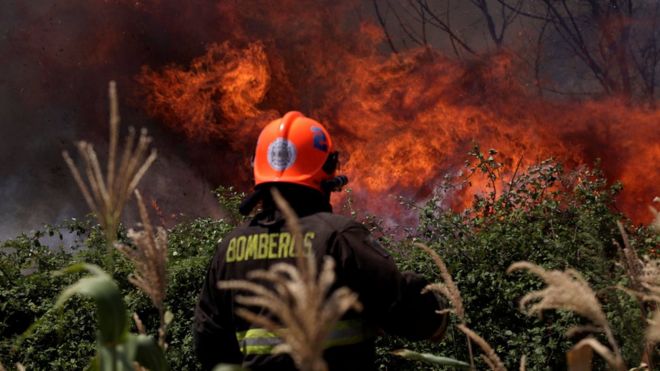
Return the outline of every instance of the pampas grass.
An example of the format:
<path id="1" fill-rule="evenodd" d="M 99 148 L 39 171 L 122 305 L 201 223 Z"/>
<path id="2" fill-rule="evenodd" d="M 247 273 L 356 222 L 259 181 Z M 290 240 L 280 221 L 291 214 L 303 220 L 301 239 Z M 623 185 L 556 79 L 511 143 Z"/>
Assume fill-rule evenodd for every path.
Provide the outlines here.
<path id="1" fill-rule="evenodd" d="M 466 322 L 465 311 L 461 294 L 450 273 L 446 265 L 442 259 L 434 250 L 423 244 L 417 243 L 415 246 L 425 251 L 432 259 L 439 270 L 442 281 L 430 284 L 423 289 L 422 293 L 430 291 L 441 295 L 447 298 L 450 302 L 453 308 L 438 311 L 439 315 L 450 311 L 455 313 L 462 323 L 456 326 L 466 335 L 468 352 L 470 361 L 471 368 L 475 369 L 472 341 L 477 343 L 484 353 L 482 358 L 492 370 L 505 370 L 504 366 L 499 358 L 492 348 L 485 340 L 472 330 L 467 327 Z"/>
<path id="2" fill-rule="evenodd" d="M 626 369 L 618 346 L 606 317 L 595 294 L 587 282 L 580 273 L 572 269 L 561 271 L 554 270 L 548 271 L 539 266 L 525 261 L 512 264 L 508 269 L 508 273 L 518 270 L 526 270 L 534 274 L 543 280 L 547 286 L 543 289 L 526 294 L 520 301 L 520 307 L 521 311 L 531 316 L 536 314 L 540 315 L 542 311 L 555 309 L 572 311 L 591 321 L 593 326 L 583 326 L 574 329 L 568 333 L 574 333 L 578 330 L 601 331 L 606 335 L 610 348 L 603 345 L 594 338 L 589 337 L 576 344 L 574 349 L 584 346 L 589 346 L 606 360 L 610 367 L 620 370 Z"/>
<path id="3" fill-rule="evenodd" d="M 643 304 L 648 304 L 643 308 L 647 308 L 650 313 L 650 318 L 647 319 L 648 326 L 645 332 L 645 338 L 647 342 L 647 362 L 652 365 L 652 361 L 655 345 L 660 342 L 660 309 L 657 308 L 660 306 L 660 260 L 647 258 L 643 260 L 643 265 L 639 279 L 642 289 L 636 295 L 642 300 Z"/>
<path id="4" fill-rule="evenodd" d="M 108 157 L 105 173 L 102 169 L 95 150 L 90 143 L 83 141 L 77 143 L 78 151 L 84 162 L 82 173 L 66 150 L 62 154 L 87 204 L 96 217 L 104 232 L 108 243 L 109 255 L 112 256 L 112 245 L 116 240 L 122 212 L 127 201 L 148 169 L 156 158 L 156 150 L 148 151 L 151 140 L 144 128 L 136 141 L 134 128 L 130 128 L 118 163 L 119 150 L 118 145 L 120 120 L 115 82 L 111 81 L 109 85 L 110 115 L 110 141 Z"/>
<path id="5" fill-rule="evenodd" d="M 486 364 L 490 367 L 491 370 L 498 371 L 505 371 L 506 369 L 504 365 L 491 346 L 480 336 L 463 324 L 456 325 L 470 340 L 475 342 L 483 351 L 482 358 Z"/>
<path id="6" fill-rule="evenodd" d="M 650 211 L 651 211 L 654 216 L 654 218 L 650 226 L 652 229 L 659 233 L 660 233 L 660 212 L 657 211 L 653 206 L 649 206 Z M 653 201 L 655 203 L 660 203 L 660 197 L 655 197 Z"/>
<path id="7" fill-rule="evenodd" d="M 167 232 L 162 227 L 154 228 L 149 218 L 147 211 L 140 193 L 136 190 L 135 195 L 142 224 L 143 230 L 138 231 L 131 229 L 127 233 L 136 248 L 121 244 L 117 244 L 118 250 L 132 262 L 135 271 L 129 276 L 129 281 L 148 296 L 159 312 L 160 317 L 159 340 L 159 345 L 165 349 L 165 335 L 168 322 L 164 304 L 167 287 Z"/>
<path id="8" fill-rule="evenodd" d="M 590 320 L 597 326 L 604 328 L 609 328 L 608 322 L 593 291 L 580 273 L 572 269 L 564 271 L 548 271 L 539 266 L 529 262 L 516 262 L 507 269 L 508 273 L 518 270 L 527 270 L 545 281 L 547 285 L 545 289 L 526 294 L 521 300 L 519 304 L 521 311 L 531 316 L 536 314 L 540 315 L 543 310 L 552 309 L 562 309 L 572 311 Z"/>
<path id="9" fill-rule="evenodd" d="M 660 310 L 657 309 L 660 302 L 660 261 L 646 256 L 640 258 L 633 247 L 632 249 L 628 236 L 622 223 L 617 222 L 622 237 L 623 247 L 616 242 L 614 243 L 622 250 L 622 256 L 621 260 L 630 281 L 629 287 L 618 286 L 618 288 L 637 298 L 643 318 L 647 320 L 648 326 L 645 332 L 645 341 L 643 359 L 652 369 L 654 366 L 654 360 L 655 346 L 660 340 Z M 660 221 L 658 214 L 652 206 L 651 211 L 655 213 L 655 219 L 650 227 L 653 231 L 655 223 L 659 223 Z M 655 202 L 660 201 L 656 196 Z M 660 230 L 655 230 L 660 233 Z"/>
<path id="10" fill-rule="evenodd" d="M 146 294 L 147 294 L 156 308 L 162 309 L 164 301 L 167 284 L 167 233 L 162 227 L 154 228 L 151 223 L 140 193 L 136 190 L 135 194 L 137 201 L 140 217 L 142 222 L 143 230 L 138 231 L 131 229 L 128 232 L 128 236 L 136 246 L 135 248 L 123 244 L 117 246 L 120 252 L 126 256 L 133 264 L 135 268 L 135 272 L 129 277 L 129 281 Z"/>
<path id="11" fill-rule="evenodd" d="M 129 128 L 129 132 L 125 139 L 123 149 L 118 148 L 120 119 L 115 81 L 110 81 L 109 86 L 110 117 L 109 122 L 110 140 L 106 167 L 104 172 L 94 149 L 90 143 L 83 141 L 76 143 L 83 161 L 82 173 L 66 150 L 62 154 L 86 202 L 104 231 L 108 247 L 108 262 L 112 268 L 113 262 L 114 246 L 133 263 L 135 271 L 128 280 L 148 296 L 160 313 L 159 345 L 165 349 L 165 333 L 167 324 L 171 318 L 171 314 L 165 311 L 164 304 L 167 282 L 167 234 L 163 228 L 155 229 L 152 225 L 140 193 L 136 189 L 138 184 L 157 157 L 155 149 L 148 151 L 152 140 L 144 128 L 137 139 L 134 128 Z M 116 243 L 121 214 L 132 193 L 135 193 L 143 230 L 139 231 L 131 229 L 127 234 L 137 248 Z"/>
<path id="12" fill-rule="evenodd" d="M 443 282 L 431 283 L 424 288 L 423 293 L 430 291 L 435 292 L 444 296 L 450 301 L 453 308 L 453 312 L 457 315 L 462 322 L 465 322 L 465 312 L 462 299 L 458 288 L 455 284 L 452 277 L 447 268 L 444 262 L 437 253 L 425 245 L 420 243 L 416 243 L 415 246 L 425 251 L 429 255 L 430 255 L 435 264 L 438 268 Z"/>

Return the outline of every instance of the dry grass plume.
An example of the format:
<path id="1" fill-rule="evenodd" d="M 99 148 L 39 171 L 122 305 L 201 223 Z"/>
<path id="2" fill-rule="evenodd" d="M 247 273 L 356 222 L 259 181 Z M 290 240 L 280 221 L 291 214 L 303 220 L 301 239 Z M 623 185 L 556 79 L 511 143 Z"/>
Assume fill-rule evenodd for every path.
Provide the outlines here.
<path id="1" fill-rule="evenodd" d="M 438 268 L 443 282 L 434 283 L 427 285 L 423 292 L 432 291 L 442 295 L 450 301 L 453 308 L 453 312 L 459 317 L 463 323 L 465 320 L 465 313 L 463 303 L 460 292 L 446 266 L 446 265 L 439 255 L 433 250 L 425 245 L 420 243 L 416 243 L 415 246 L 423 250 L 430 255 L 435 264 Z"/>
<path id="2" fill-rule="evenodd" d="M 98 220 L 104 231 L 110 248 L 116 239 L 121 215 L 125 205 L 141 179 L 156 158 L 156 150 L 148 151 L 151 139 L 143 128 L 136 142 L 136 133 L 131 127 L 120 156 L 118 145 L 120 115 L 118 106 L 115 81 L 109 83 L 110 115 L 110 140 L 108 158 L 105 171 L 103 171 L 95 150 L 90 143 L 83 141 L 77 143 L 78 151 L 84 162 L 82 173 L 67 151 L 63 151 L 63 156 L 87 204 Z"/>
<path id="3" fill-rule="evenodd" d="M 433 260 L 439 271 L 442 282 L 433 283 L 428 285 L 424 288 L 423 292 L 431 291 L 446 297 L 451 303 L 453 310 L 448 309 L 439 311 L 440 314 L 450 311 L 456 314 L 462 323 L 456 326 L 466 335 L 469 358 L 471 367 L 475 370 L 474 356 L 472 346 L 472 341 L 476 342 L 485 353 L 482 358 L 492 370 L 505 370 L 504 366 L 497 355 L 489 344 L 485 340 L 472 330 L 468 328 L 466 324 L 465 311 L 460 291 L 454 281 L 446 265 L 440 256 L 434 250 L 423 244 L 418 243 L 414 245 L 425 251 Z"/>
<path id="4" fill-rule="evenodd" d="M 572 269 L 561 271 L 554 270 L 548 271 L 539 266 L 529 262 L 516 262 L 507 269 L 508 273 L 518 270 L 526 270 L 536 275 L 544 281 L 547 285 L 544 289 L 528 293 L 520 301 L 520 310 L 529 315 L 541 314 L 543 310 L 555 309 L 572 311 L 591 321 L 593 325 L 581 327 L 578 329 L 604 332 L 611 348 L 606 347 L 593 338 L 587 338 L 578 343 L 575 347 L 588 345 L 605 359 L 612 368 L 620 370 L 626 369 L 618 346 L 606 317 L 597 298 L 587 282 L 580 273 Z"/>
<path id="5" fill-rule="evenodd" d="M 500 371 L 505 371 L 506 369 L 504 365 L 491 346 L 480 336 L 463 324 L 456 325 L 470 340 L 475 342 L 483 351 L 482 358 L 486 364 L 490 367 L 491 370 Z"/>
<path id="6" fill-rule="evenodd" d="M 641 285 L 643 289 L 639 294 L 644 302 L 651 304 L 648 307 L 651 313 L 648 321 L 648 326 L 646 330 L 646 339 L 650 348 L 653 349 L 656 344 L 660 342 L 660 309 L 657 308 L 660 306 L 660 260 L 646 258 L 644 263 L 640 277 Z"/>
<path id="7" fill-rule="evenodd" d="M 138 184 L 156 158 L 156 150 L 148 150 L 152 141 L 144 128 L 137 139 L 134 128 L 129 128 L 129 132 L 124 141 L 124 148 L 119 148 L 120 117 L 115 81 L 110 81 L 109 86 L 110 117 L 109 122 L 110 140 L 106 166 L 103 170 L 96 152 L 90 143 L 83 141 L 77 143 L 79 153 L 83 160 L 82 172 L 65 150 L 63 156 L 87 204 L 96 217 L 104 232 L 108 246 L 108 261 L 112 268 L 114 246 L 117 241 L 117 235 L 122 212 L 131 195 L 135 193 L 143 227 L 142 231 L 129 230 L 128 235 L 137 248 L 120 245 L 116 246 L 134 264 L 135 272 L 128 278 L 133 284 L 148 295 L 160 314 L 161 326 L 159 333 L 159 344 L 164 347 L 165 328 L 167 315 L 164 309 L 164 300 L 166 289 L 167 237 L 164 228 L 154 229 L 150 221 L 142 199 L 136 188 Z"/>
<path id="8" fill-rule="evenodd" d="M 159 345 L 165 349 L 165 333 L 168 322 L 164 303 L 167 287 L 167 233 L 163 227 L 154 228 L 152 224 L 140 193 L 136 189 L 135 194 L 143 229 L 139 231 L 129 229 L 128 236 L 136 247 L 118 244 L 117 249 L 130 260 L 134 267 L 134 271 L 129 277 L 129 281 L 148 296 L 160 314 Z"/>
<path id="9" fill-rule="evenodd" d="M 649 206 L 650 211 L 651 211 L 654 216 L 654 218 L 650 226 L 654 230 L 659 233 L 660 233 L 660 214 L 653 206 Z M 655 203 L 660 203 L 660 197 L 655 197 L 653 201 Z"/>
<path id="10" fill-rule="evenodd" d="M 632 295 L 638 300 L 642 317 L 647 321 L 648 325 L 646 329 L 644 351 L 642 358 L 651 370 L 655 365 L 654 358 L 655 346 L 660 340 L 660 310 L 657 309 L 660 304 L 660 261 L 646 256 L 640 258 L 631 244 L 623 224 L 619 222 L 618 225 L 622 237 L 623 247 L 615 242 L 622 252 L 622 257 L 621 262 L 628 276 L 630 283 L 628 287 L 617 286 L 618 288 Z M 660 223 L 660 217 L 655 209 L 651 206 L 651 211 L 654 212 L 655 221 L 649 226 L 654 229 L 654 224 Z M 660 201 L 656 196 L 655 202 Z M 660 233 L 660 228 L 655 230 Z"/>

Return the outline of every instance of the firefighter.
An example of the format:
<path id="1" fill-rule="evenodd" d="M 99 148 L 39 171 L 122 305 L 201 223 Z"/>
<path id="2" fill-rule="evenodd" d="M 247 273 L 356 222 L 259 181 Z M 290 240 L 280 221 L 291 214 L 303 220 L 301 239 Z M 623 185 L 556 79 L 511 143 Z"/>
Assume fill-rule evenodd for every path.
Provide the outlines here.
<path id="1" fill-rule="evenodd" d="M 337 176 L 338 156 L 331 137 L 321 124 L 296 112 L 288 112 L 283 118 L 273 121 L 262 130 L 257 143 L 254 164 L 255 191 L 245 199 L 240 208 L 241 213 L 248 215 L 259 202 L 262 210 L 247 224 L 234 230 L 221 241 L 212 260 L 195 312 L 194 336 L 196 354 L 204 369 L 209 370 L 219 363 L 239 364 L 253 370 L 295 370 L 292 359 L 287 355 L 273 355 L 269 352 L 281 339 L 235 315 L 234 290 L 218 290 L 217 282 L 221 280 L 245 280 L 248 272 L 257 269 L 267 269 L 273 264 L 283 262 L 296 263 L 291 248 L 292 237 L 284 227 L 285 221 L 272 200 L 270 188 L 275 186 L 298 215 L 306 247 L 311 248 L 319 261 L 325 254 L 333 257 L 336 263 L 336 287 L 347 286 L 358 294 L 364 310 L 345 314 L 331 335 L 324 356 L 330 370 L 375 370 L 375 335 L 384 332 L 412 339 L 440 339 L 446 327 L 447 314 L 436 314 L 445 305 L 431 293 L 420 293 L 427 283 L 420 275 L 409 272 L 399 272 L 392 259 L 363 225 L 350 218 L 333 214 L 330 202 L 330 192 L 346 183 L 346 177 Z"/>

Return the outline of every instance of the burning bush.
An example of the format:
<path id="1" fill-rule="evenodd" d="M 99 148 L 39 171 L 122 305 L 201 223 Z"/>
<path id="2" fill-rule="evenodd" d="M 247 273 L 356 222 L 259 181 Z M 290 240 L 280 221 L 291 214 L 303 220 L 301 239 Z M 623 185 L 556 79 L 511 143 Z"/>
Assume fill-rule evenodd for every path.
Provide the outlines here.
<path id="1" fill-rule="evenodd" d="M 556 162 L 548 161 L 532 166 L 527 172 L 518 173 L 511 182 L 500 182 L 499 174 L 504 170 L 494 157 L 476 151 L 467 172 L 477 172 L 492 180 L 485 195 L 475 197 L 471 207 L 460 213 L 443 208 L 441 191 L 421 209 L 419 227 L 411 237 L 427 243 L 442 256 L 462 293 L 468 325 L 478 333 L 484 335 L 504 360 L 508 368 L 517 368 L 521 356 L 526 354 L 528 369 L 565 368 L 564 354 L 574 342 L 565 336 L 566 329 L 582 322 L 574 314 L 563 312 L 547 313 L 541 318 L 530 318 L 519 312 L 516 302 L 528 292 L 540 288 L 538 281 L 530 277 L 505 275 L 507 268 L 515 262 L 524 260 L 539 263 L 549 270 L 573 268 L 580 271 L 594 288 L 623 351 L 623 356 L 631 366 L 639 363 L 642 351 L 644 322 L 636 302 L 626 294 L 610 289 L 617 283 L 627 282 L 626 272 L 617 262 L 621 250 L 614 241 L 622 244 L 617 222 L 622 216 L 613 207 L 613 201 L 619 189 L 618 185 L 608 186 L 600 171 L 583 168 L 577 171 L 566 171 Z M 436 281 L 434 266 L 426 255 L 394 243 L 391 247 L 399 252 L 399 262 L 404 268 L 425 272 Z M 432 349 L 424 349 L 461 359 L 468 359 L 463 334 L 450 333 L 444 343 Z M 633 233 L 631 245 L 641 254 L 652 254 L 660 239 L 646 229 L 629 226 Z M 406 345 L 400 341 L 391 339 L 380 344 L 385 347 Z"/>

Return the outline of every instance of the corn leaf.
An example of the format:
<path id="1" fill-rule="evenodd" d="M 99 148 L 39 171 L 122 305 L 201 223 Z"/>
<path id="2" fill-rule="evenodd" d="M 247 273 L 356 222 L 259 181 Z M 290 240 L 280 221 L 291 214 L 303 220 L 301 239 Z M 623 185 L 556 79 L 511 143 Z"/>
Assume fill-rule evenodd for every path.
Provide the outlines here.
<path id="1" fill-rule="evenodd" d="M 212 371 L 246 371 L 248 370 L 244 368 L 239 365 L 231 364 L 219 364 L 214 367 Z"/>
<path id="2" fill-rule="evenodd" d="M 99 346 L 92 370 L 105 371 L 134 371 L 134 365 L 132 357 L 134 350 L 131 353 L 129 341 L 115 347 Z"/>
<path id="3" fill-rule="evenodd" d="M 86 271 L 91 273 L 92 275 L 81 278 L 75 283 L 64 289 L 56 301 L 55 307 L 60 307 L 70 298 L 75 295 L 80 295 L 90 297 L 95 301 L 97 310 L 98 332 L 99 340 L 103 345 L 108 344 L 114 344 L 121 341 L 128 334 L 128 323 L 126 309 L 120 292 L 117 286 L 110 276 L 97 266 L 83 263 L 79 263 L 71 266 L 56 274 L 65 274 Z"/>
<path id="4" fill-rule="evenodd" d="M 471 368 L 469 364 L 461 361 L 446 357 L 434 355 L 429 353 L 420 353 L 416 352 L 406 349 L 400 349 L 392 352 L 393 354 L 405 359 L 425 362 L 437 365 L 450 366 L 467 369 Z"/>
<path id="5" fill-rule="evenodd" d="M 133 359 L 139 363 L 142 366 L 152 371 L 164 371 L 168 370 L 168 367 L 163 350 L 157 344 L 153 337 L 145 335 L 135 335 L 131 334 L 131 339 L 134 339 L 135 345 L 135 354 Z"/>

